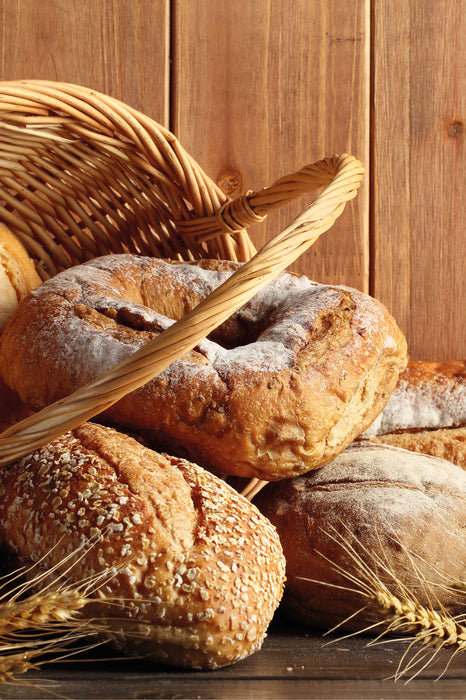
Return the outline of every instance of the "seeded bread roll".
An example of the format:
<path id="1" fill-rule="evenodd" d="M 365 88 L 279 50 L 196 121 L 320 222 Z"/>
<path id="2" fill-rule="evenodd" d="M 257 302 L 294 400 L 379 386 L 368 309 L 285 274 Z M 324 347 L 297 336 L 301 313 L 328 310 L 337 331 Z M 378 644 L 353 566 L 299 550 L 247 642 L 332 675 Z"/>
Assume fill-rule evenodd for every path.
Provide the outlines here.
<path id="1" fill-rule="evenodd" d="M 39 566 L 49 570 L 76 550 L 75 563 L 66 575 L 74 581 L 105 571 L 118 572 L 103 587 L 104 596 L 126 600 L 123 610 L 102 601 L 92 607 L 92 615 L 111 616 L 114 633 L 126 652 L 146 655 L 161 662 L 184 667 L 217 668 L 246 657 L 260 647 L 282 594 L 285 564 L 277 532 L 256 508 L 221 480 L 192 463 L 153 452 L 126 435 L 88 422 L 0 472 L 0 535 L 4 544 L 26 564 L 40 559 Z M 91 538 L 94 544 L 85 554 L 78 549 Z M 132 621 L 132 635 L 124 636 L 129 617 Z"/>
<path id="2" fill-rule="evenodd" d="M 15 236 L 0 223 L 0 333 L 8 320 L 22 299 L 26 297 L 29 292 L 40 285 L 41 281 L 32 261 L 24 248 Z"/>
<path id="3" fill-rule="evenodd" d="M 394 613 L 387 591 L 403 600 L 407 590 L 423 605 L 443 606 L 453 614 L 464 610 L 464 597 L 457 597 L 445 584 L 466 581 L 466 472 L 445 460 L 388 446 L 356 442 L 329 464 L 306 475 L 265 486 L 254 501 L 263 513 L 278 529 L 287 564 L 287 579 L 282 610 L 297 621 L 330 628 L 337 624 L 346 630 L 359 630 L 383 619 L 383 615 Z M 384 610 L 379 603 L 388 604 Z"/>
<path id="4" fill-rule="evenodd" d="M 401 374 L 398 383 L 385 408 L 372 425 L 361 436 L 379 444 L 388 444 L 446 459 L 466 469 L 466 361 L 433 362 L 423 361 L 410 361 L 406 370 Z"/>

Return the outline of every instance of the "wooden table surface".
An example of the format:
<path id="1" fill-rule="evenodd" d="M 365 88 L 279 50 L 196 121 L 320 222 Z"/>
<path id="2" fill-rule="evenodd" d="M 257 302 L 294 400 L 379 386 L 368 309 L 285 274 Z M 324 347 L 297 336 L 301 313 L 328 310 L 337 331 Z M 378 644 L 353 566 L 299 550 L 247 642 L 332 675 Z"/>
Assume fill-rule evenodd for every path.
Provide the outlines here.
<path id="1" fill-rule="evenodd" d="M 261 650 L 244 660 L 221 670 L 210 672 L 187 672 L 153 665 L 147 662 L 127 660 L 90 660 L 45 666 L 39 671 L 30 672 L 22 678 L 28 685 L 0 685 L 0 697 L 4 699 L 55 698 L 98 699 L 121 698 L 200 698 L 282 699 L 304 698 L 365 700 L 370 699 L 449 699 L 466 697 L 466 655 L 456 655 L 442 678 L 438 679 L 449 657 L 443 657 L 430 665 L 415 678 L 406 682 L 407 678 L 395 681 L 392 677 L 408 645 L 406 641 L 391 639 L 383 644 L 368 646 L 370 638 L 361 636 L 352 638 L 324 637 L 320 632 L 274 623 Z"/>

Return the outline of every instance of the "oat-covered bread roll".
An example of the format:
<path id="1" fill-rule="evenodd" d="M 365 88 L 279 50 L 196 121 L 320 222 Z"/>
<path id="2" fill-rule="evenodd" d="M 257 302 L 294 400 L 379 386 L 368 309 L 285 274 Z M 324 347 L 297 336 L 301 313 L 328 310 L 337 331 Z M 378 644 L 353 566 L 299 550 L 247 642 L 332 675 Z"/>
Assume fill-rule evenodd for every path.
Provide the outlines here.
<path id="1" fill-rule="evenodd" d="M 123 610 L 104 602 L 94 605 L 90 614 L 111 617 L 112 628 L 124 649 L 176 666 L 214 668 L 242 659 L 260 647 L 282 594 L 284 579 L 284 559 L 276 531 L 254 506 L 214 475 L 191 463 L 151 451 L 133 439 L 108 428 L 88 423 L 0 471 L 0 538 L 25 563 L 40 560 L 39 566 L 48 570 L 76 550 L 76 562 L 66 575 L 74 581 L 102 572 L 118 570 L 101 588 L 105 596 L 125 600 Z M 82 543 L 92 539 L 94 545 L 83 555 Z"/>
<path id="2" fill-rule="evenodd" d="M 448 461 L 388 446 L 362 442 L 354 444 L 329 464 L 306 475 L 265 486 L 255 499 L 255 503 L 277 528 L 283 547 L 287 564 L 287 580 L 282 609 L 295 620 L 328 628 L 347 620 L 341 627 L 348 630 L 361 629 L 383 618 L 379 608 L 371 603 L 371 599 L 357 593 L 359 579 L 362 583 L 359 590 L 384 591 L 374 583 L 378 579 L 403 600 L 404 593 L 397 583 L 397 579 L 424 605 L 442 605 L 453 613 L 464 609 L 464 598 L 459 598 L 441 584 L 466 581 L 466 472 Z"/>
<path id="3" fill-rule="evenodd" d="M 41 284 L 41 280 L 30 257 L 18 239 L 4 226 L 0 222 L 0 332 L 2 331 L 6 323 L 22 299 L 26 297 L 28 293 Z"/>
<path id="4" fill-rule="evenodd" d="M 466 361 L 431 362 L 427 361 L 410 361 L 406 370 L 401 374 L 398 383 L 385 408 L 371 426 L 361 436 L 379 444 L 388 444 L 410 450 L 440 457 L 466 468 Z"/>

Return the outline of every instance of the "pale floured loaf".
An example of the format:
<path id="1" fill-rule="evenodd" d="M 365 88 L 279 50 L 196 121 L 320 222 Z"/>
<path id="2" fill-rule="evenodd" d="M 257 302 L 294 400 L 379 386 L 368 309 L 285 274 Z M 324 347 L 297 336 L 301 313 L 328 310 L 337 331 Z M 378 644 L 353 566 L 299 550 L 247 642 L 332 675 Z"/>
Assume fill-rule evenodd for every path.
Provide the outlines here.
<path id="1" fill-rule="evenodd" d="M 332 459 L 360 434 L 383 408 L 406 364 L 406 341 L 395 321 L 380 302 L 356 290 L 343 287 L 317 284 L 304 276 L 281 273 L 201 343 L 140 388 L 124 396 L 98 419 L 125 430 L 145 430 L 154 446 L 189 459 L 217 473 L 273 480 L 306 472 Z M 143 256 L 106 255 L 65 271 L 45 282 L 23 303 L 7 326 L 0 341 L 0 376 L 28 407 L 38 409 L 75 391 L 120 363 L 193 308 L 229 278 L 239 264 L 215 260 L 178 264 Z"/>
<path id="2" fill-rule="evenodd" d="M 401 375 L 393 393 L 384 409 L 371 426 L 361 436 L 379 444 L 388 444 L 410 450 L 441 457 L 466 469 L 466 360 L 441 362 L 425 361 L 410 361 L 407 368 Z"/>
<path id="3" fill-rule="evenodd" d="M 466 473 L 459 467 L 445 460 L 385 445 L 362 442 L 354 444 L 330 463 L 318 470 L 293 479 L 266 485 L 254 500 L 257 506 L 277 528 L 283 547 L 287 564 L 287 580 L 282 610 L 297 621 L 329 628 L 336 624 L 347 630 L 360 629 L 382 620 L 384 611 L 378 605 L 377 592 L 397 595 L 402 601 L 407 591 L 421 605 L 448 610 L 452 615 L 464 609 L 464 598 L 453 593 L 452 585 L 466 579 Z M 386 613 L 394 612 L 388 607 Z"/>

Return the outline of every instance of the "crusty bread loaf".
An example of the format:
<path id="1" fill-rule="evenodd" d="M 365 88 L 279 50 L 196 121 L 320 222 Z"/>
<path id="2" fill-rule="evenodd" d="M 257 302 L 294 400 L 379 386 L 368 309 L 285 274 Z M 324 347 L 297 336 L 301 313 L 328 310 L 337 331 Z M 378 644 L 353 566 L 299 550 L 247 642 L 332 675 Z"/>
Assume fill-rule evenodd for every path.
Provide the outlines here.
<path id="1" fill-rule="evenodd" d="M 32 261 L 25 249 L 15 236 L 4 226 L 0 222 L 0 332 L 2 331 L 6 323 L 22 299 L 33 289 L 40 285 L 41 281 Z"/>
<path id="2" fill-rule="evenodd" d="M 466 469 L 466 361 L 433 362 L 425 361 L 410 361 L 405 371 L 401 374 L 398 383 L 385 408 L 370 427 L 360 436 L 376 443 L 398 446 L 410 450 L 444 458 Z"/>
<path id="3" fill-rule="evenodd" d="M 98 418 L 126 430 L 146 430 L 155 446 L 190 459 L 216 472 L 272 480 L 299 474 L 323 464 L 340 452 L 368 426 L 386 403 L 406 362 L 406 342 L 396 323 L 382 304 L 357 290 L 318 284 L 302 276 L 283 273 L 260 291 L 209 337 L 138 390 L 129 393 Z M 90 382 L 136 351 L 200 302 L 231 275 L 235 265 L 226 261 L 204 261 L 194 264 L 175 264 L 152 258 L 130 255 L 109 255 L 67 270 L 44 282 L 17 311 L 0 339 L 0 375 L 27 405 L 37 410 Z"/>
<path id="4" fill-rule="evenodd" d="M 111 616 L 115 636 L 127 652 L 134 650 L 162 662 L 178 666 L 214 668 L 235 662 L 259 648 L 282 594 L 284 579 L 284 559 L 276 531 L 257 509 L 221 480 L 192 463 L 153 452 L 132 438 L 89 422 L 3 470 L 0 475 L 0 538 L 24 563 L 40 560 L 39 565 L 48 570 L 76 551 L 74 567 L 67 566 L 67 577 L 75 581 L 109 570 L 110 574 L 101 591 L 106 597 L 126 601 L 120 610 L 104 600 L 92 607 L 92 615 Z M 92 540 L 94 545 L 83 554 L 82 544 Z M 131 618 L 132 635 L 124 635 Z"/>
<path id="5" fill-rule="evenodd" d="M 400 583 L 424 605 L 442 606 L 453 613 L 464 609 L 464 599 L 459 600 L 448 588 L 435 584 L 465 582 L 466 576 L 466 472 L 445 460 L 388 446 L 361 442 L 355 443 L 328 465 L 300 477 L 266 485 L 255 499 L 255 503 L 277 528 L 283 547 L 287 564 L 287 580 L 282 610 L 298 621 L 329 628 L 346 620 L 342 626 L 345 630 L 361 629 L 384 618 L 370 599 L 356 592 L 374 591 L 373 602 L 378 589 L 384 594 L 382 586 L 377 587 L 377 578 L 387 586 L 387 590 L 403 599 L 404 593 Z M 350 617 L 361 608 L 360 615 Z"/>

